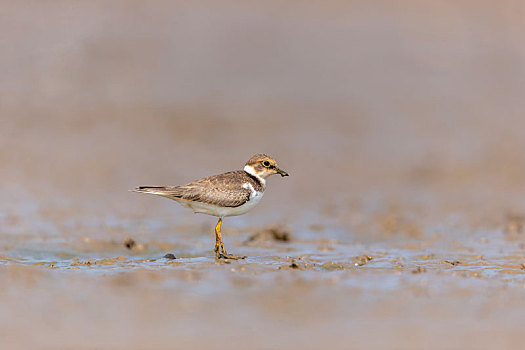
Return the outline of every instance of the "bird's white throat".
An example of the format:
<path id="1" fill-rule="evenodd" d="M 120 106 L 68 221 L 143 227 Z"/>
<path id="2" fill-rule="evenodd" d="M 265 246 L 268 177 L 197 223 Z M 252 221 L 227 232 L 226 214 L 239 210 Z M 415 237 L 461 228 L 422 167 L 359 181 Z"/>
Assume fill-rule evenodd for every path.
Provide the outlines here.
<path id="1" fill-rule="evenodd" d="M 259 176 L 253 167 L 249 165 L 246 165 L 243 170 L 250 174 L 254 176 L 261 181 L 262 184 L 265 185 L 265 179 Z"/>

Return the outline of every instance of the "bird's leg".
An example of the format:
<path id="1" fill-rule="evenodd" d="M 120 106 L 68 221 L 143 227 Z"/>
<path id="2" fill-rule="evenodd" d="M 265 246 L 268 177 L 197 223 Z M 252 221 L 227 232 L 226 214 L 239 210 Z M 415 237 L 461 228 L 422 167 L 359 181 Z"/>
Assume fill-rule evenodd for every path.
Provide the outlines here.
<path id="1" fill-rule="evenodd" d="M 227 254 L 226 250 L 225 250 L 222 238 L 221 232 L 222 218 L 219 218 L 219 220 L 215 228 L 216 238 L 216 243 L 215 248 L 216 258 L 219 259 L 233 259 L 231 260 L 243 259 L 247 257 L 245 256 L 241 256 L 231 255 Z M 220 246 L 220 252 L 219 249 L 219 244 Z"/>
<path id="2" fill-rule="evenodd" d="M 216 242 L 214 251 L 215 251 L 217 259 L 218 258 L 220 258 L 219 244 L 223 245 L 222 244 L 222 239 L 221 232 L 222 218 L 219 218 L 218 223 L 217 223 L 215 228 Z"/>

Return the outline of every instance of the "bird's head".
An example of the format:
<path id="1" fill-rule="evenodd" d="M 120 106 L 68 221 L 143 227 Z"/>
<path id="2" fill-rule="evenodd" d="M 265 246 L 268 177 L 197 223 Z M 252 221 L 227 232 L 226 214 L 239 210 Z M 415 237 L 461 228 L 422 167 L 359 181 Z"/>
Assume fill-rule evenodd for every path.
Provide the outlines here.
<path id="1" fill-rule="evenodd" d="M 282 176 L 289 176 L 287 172 L 283 170 L 278 167 L 276 161 L 272 158 L 264 154 L 256 154 L 247 161 L 245 165 L 244 170 L 251 174 L 259 177 L 263 179 L 269 176 L 274 174 L 278 174 Z"/>

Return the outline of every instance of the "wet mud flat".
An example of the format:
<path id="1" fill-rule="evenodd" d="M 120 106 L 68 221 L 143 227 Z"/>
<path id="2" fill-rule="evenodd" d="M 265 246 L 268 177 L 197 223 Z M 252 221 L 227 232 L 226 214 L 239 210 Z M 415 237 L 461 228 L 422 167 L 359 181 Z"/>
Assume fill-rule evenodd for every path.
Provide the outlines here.
<path id="1" fill-rule="evenodd" d="M 247 255 L 247 259 L 238 261 L 216 260 L 211 250 L 213 238 L 208 232 L 192 233 L 196 227 L 180 228 L 181 236 L 169 235 L 159 228 L 147 235 L 137 232 L 135 237 L 120 235 L 108 238 L 101 233 L 90 237 L 82 232 L 68 239 L 60 238 L 48 242 L 28 237 L 24 243 L 4 235 L 0 261 L 0 304 L 3 311 L 0 317 L 0 335 L 3 345 L 11 347 L 110 349 L 173 348 L 294 348 L 313 349 L 325 347 L 345 349 L 349 347 L 418 349 L 469 348 L 483 349 L 496 348 L 520 349 L 523 343 L 525 280 L 525 243 L 513 222 L 502 229 L 486 230 L 453 239 L 437 234 L 414 235 L 414 229 L 404 226 L 405 233 L 392 232 L 394 218 L 377 217 L 377 223 L 383 225 L 383 238 L 362 243 L 357 235 L 315 224 L 301 230 L 279 225 L 237 228 L 226 231 L 226 244 L 230 251 Z"/>
<path id="2" fill-rule="evenodd" d="M 360 142 L 369 155 L 349 155 L 351 162 L 336 154 L 304 161 L 297 149 L 275 149 L 276 158 L 291 175 L 287 182 L 269 179 L 267 193 L 256 209 L 246 215 L 226 219 L 222 228 L 227 252 L 249 256 L 241 261 L 216 261 L 213 254 L 215 218 L 194 215 L 170 201 L 126 192 L 138 184 L 177 184 L 242 166 L 245 154 L 209 155 L 214 139 L 196 147 L 192 137 L 182 142 L 167 132 L 185 127 L 200 133 L 199 123 L 162 116 L 160 126 L 144 137 L 143 123 L 136 122 L 137 130 L 120 120 L 94 125 L 90 134 L 66 125 L 63 132 L 50 131 L 49 152 L 41 153 L 38 141 L 43 130 L 12 125 L 17 132 L 3 141 L 10 147 L 0 152 L 6 166 L 0 204 L 0 337 L 7 348 L 86 349 L 126 349 L 189 348 L 196 349 L 267 348 L 476 349 L 521 349 L 525 341 L 523 333 L 525 289 L 525 203 L 522 199 L 524 165 L 513 161 L 519 157 L 494 148 L 495 158 L 460 165 L 449 155 L 411 159 L 399 157 L 388 164 L 387 154 L 368 146 L 383 141 L 382 133 Z M 293 124 L 279 121 L 282 140 L 294 136 L 301 147 L 308 147 L 313 125 L 298 132 Z M 63 144 L 79 144 L 74 155 L 58 153 L 56 163 L 69 165 L 49 172 L 46 154 L 57 154 Z M 326 139 L 353 150 L 347 131 L 326 130 Z M 238 134 L 219 122 L 217 130 L 227 138 Z M 240 121 L 238 135 L 247 135 L 252 123 Z M 263 149 L 266 141 L 262 132 L 252 139 Z M 92 147 L 92 135 L 106 141 Z M 270 133 L 271 124 L 262 124 L 260 128 Z M 29 151 L 18 147 L 20 138 Z M 191 151 L 192 157 L 176 152 Z M 171 253 L 176 259 L 162 258 Z"/>

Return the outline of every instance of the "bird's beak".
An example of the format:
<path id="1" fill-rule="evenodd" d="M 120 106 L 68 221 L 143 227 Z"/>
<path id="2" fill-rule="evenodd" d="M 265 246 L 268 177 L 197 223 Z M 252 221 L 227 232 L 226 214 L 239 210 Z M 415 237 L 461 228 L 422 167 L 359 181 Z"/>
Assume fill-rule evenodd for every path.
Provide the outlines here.
<path id="1" fill-rule="evenodd" d="M 282 177 L 287 176 L 289 176 L 289 174 L 285 171 L 281 169 L 277 168 L 276 167 L 276 172 L 282 176 Z"/>

